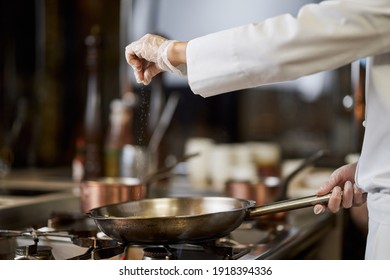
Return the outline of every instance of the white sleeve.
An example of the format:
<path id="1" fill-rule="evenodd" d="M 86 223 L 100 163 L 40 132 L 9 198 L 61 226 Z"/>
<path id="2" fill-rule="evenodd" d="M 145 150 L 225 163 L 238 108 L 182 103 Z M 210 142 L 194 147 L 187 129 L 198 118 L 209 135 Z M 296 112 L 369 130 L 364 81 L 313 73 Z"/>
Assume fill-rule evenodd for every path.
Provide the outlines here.
<path id="1" fill-rule="evenodd" d="M 363 57 L 390 52 L 390 0 L 340 0 L 338 1 L 324 1 L 319 4 L 310 4 L 302 7 L 296 17 L 286 14 L 272 18 L 257 24 L 251 24 L 215 33 L 189 41 L 187 49 L 187 74 L 190 87 L 194 93 L 206 97 L 237 90 L 268 84 L 291 80 L 304 76 L 322 71 L 335 69 Z"/>

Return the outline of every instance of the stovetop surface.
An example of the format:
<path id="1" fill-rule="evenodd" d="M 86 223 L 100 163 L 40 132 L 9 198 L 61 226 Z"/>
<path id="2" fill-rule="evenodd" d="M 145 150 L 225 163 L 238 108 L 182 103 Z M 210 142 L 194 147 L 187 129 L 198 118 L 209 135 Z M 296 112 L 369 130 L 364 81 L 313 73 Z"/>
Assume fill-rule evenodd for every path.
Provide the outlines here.
<path id="1" fill-rule="evenodd" d="M 54 213 L 48 221 L 48 226 L 37 229 L 13 230 L 0 230 L 0 237 L 5 238 L 14 237 L 15 243 L 12 250 L 19 252 L 14 258 L 34 257 L 33 253 L 47 246 L 52 250 L 52 259 L 169 259 L 208 259 L 212 260 L 219 259 L 238 259 L 245 258 L 255 259 L 260 258 L 272 242 L 286 238 L 291 230 L 287 224 L 281 220 L 277 222 L 245 221 L 240 227 L 233 231 L 229 235 L 219 239 L 195 244 L 166 244 L 147 246 L 134 244 L 126 245 L 111 239 L 98 230 L 93 220 L 79 213 Z M 32 256 L 26 256 L 29 250 Z M 24 252 L 21 257 L 20 252 Z"/>

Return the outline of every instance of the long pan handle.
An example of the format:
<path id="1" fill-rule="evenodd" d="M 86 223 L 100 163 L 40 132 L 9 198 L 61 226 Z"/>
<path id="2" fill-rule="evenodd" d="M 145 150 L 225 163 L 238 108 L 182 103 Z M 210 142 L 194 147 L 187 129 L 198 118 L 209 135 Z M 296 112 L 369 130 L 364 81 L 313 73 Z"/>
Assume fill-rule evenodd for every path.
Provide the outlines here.
<path id="1" fill-rule="evenodd" d="M 299 198 L 286 200 L 281 201 L 267 204 L 260 206 L 255 206 L 248 209 L 248 213 L 249 217 L 254 217 L 282 212 L 314 206 L 316 204 L 327 204 L 332 194 L 330 193 L 323 196 L 319 196 L 315 195 Z"/>

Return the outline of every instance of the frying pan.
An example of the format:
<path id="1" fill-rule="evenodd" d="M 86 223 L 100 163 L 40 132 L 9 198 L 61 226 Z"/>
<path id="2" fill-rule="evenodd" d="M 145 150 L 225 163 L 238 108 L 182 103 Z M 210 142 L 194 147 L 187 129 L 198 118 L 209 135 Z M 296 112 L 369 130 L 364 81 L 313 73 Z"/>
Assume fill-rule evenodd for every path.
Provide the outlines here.
<path id="1" fill-rule="evenodd" d="M 227 235 L 241 224 L 244 220 L 264 215 L 312 206 L 319 203 L 326 204 L 329 200 L 330 194 L 323 196 L 312 196 L 276 202 L 256 207 L 254 201 L 227 197 L 182 197 L 147 199 L 109 205 L 93 209 L 87 213 L 95 222 L 99 229 L 112 238 L 124 244 L 163 244 L 196 243 L 219 238 Z"/>

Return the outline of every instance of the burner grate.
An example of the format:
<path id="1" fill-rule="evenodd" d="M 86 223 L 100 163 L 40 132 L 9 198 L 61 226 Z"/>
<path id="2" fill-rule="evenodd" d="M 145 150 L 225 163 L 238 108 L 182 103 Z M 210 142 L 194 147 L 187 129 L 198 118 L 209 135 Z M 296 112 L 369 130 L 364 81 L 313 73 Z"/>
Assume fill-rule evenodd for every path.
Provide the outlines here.
<path id="1" fill-rule="evenodd" d="M 45 245 L 53 247 L 53 254 L 56 259 L 65 259 L 76 260 L 121 258 L 133 260 L 152 259 L 209 260 L 219 260 L 258 259 L 266 250 L 266 245 L 288 233 L 288 225 L 279 223 L 276 225 L 269 223 L 264 224 L 256 221 L 244 222 L 240 227 L 223 238 L 195 243 L 151 245 L 147 246 L 139 244 L 123 244 L 110 238 L 98 231 L 96 226 L 88 223 L 93 220 L 76 215 L 55 214 L 49 221 L 48 225 L 52 225 L 56 228 L 45 227 L 37 230 L 32 228 L 20 231 L 10 230 L 0 230 L 0 240 L 15 238 L 22 237 L 22 242 L 18 242 L 18 246 L 24 245 L 23 249 L 15 249 L 15 258 L 29 257 L 33 254 L 31 250 L 41 251 L 46 250 Z M 38 246 L 34 249 L 33 245 Z"/>

